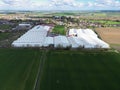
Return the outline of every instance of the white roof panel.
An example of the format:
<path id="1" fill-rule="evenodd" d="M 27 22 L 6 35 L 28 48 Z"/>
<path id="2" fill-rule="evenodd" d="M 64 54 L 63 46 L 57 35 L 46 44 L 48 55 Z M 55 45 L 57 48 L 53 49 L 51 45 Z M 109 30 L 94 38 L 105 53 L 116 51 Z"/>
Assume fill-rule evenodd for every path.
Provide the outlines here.
<path id="1" fill-rule="evenodd" d="M 69 46 L 70 46 L 70 44 L 66 36 L 57 36 L 55 37 L 54 38 L 54 46 L 57 47 L 61 46 L 61 47 L 65 48 Z"/>
<path id="2" fill-rule="evenodd" d="M 54 44 L 53 39 L 53 37 L 46 37 L 43 44 L 44 47 L 48 47 L 49 45 L 53 45 Z"/>

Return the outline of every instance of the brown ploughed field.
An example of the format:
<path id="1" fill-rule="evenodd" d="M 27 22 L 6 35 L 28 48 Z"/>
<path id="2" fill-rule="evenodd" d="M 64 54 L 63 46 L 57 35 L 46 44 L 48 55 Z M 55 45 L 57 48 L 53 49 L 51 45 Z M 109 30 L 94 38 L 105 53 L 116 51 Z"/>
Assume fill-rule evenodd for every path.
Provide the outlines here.
<path id="1" fill-rule="evenodd" d="M 103 40 L 111 45 L 111 47 L 115 48 L 119 50 L 120 50 L 120 27 L 116 28 L 110 27 L 106 27 L 108 28 L 96 28 L 96 31 L 101 38 Z"/>

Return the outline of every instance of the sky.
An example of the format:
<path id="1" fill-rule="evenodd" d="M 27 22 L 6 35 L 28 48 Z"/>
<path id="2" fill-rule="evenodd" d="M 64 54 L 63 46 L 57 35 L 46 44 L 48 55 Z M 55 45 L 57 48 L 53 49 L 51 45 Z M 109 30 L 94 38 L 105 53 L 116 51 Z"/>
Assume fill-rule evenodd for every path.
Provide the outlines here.
<path id="1" fill-rule="evenodd" d="M 0 0 L 0 10 L 120 10 L 120 0 Z"/>

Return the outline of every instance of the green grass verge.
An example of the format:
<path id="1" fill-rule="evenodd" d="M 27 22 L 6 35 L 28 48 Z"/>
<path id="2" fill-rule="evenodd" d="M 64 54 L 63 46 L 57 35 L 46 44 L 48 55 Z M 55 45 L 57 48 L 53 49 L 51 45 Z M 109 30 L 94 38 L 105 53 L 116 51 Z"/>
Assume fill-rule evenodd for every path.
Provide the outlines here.
<path id="1" fill-rule="evenodd" d="M 67 51 L 52 51 L 50 52 L 49 52 L 47 56 L 48 56 L 45 64 L 44 71 L 40 87 L 41 89 L 42 90 L 120 90 L 120 54 L 110 52 L 104 53 L 106 52 L 92 53 L 87 53 Z"/>
<path id="2" fill-rule="evenodd" d="M 61 25 L 56 25 L 52 31 L 54 33 L 64 35 L 66 34 L 65 30 L 65 26 Z"/>
<path id="3" fill-rule="evenodd" d="M 37 75 L 36 75 L 38 70 L 38 66 L 40 61 L 41 52 L 37 50 L 27 49 L 0 49 L 0 90 L 33 90 L 34 85 L 35 81 Z"/>

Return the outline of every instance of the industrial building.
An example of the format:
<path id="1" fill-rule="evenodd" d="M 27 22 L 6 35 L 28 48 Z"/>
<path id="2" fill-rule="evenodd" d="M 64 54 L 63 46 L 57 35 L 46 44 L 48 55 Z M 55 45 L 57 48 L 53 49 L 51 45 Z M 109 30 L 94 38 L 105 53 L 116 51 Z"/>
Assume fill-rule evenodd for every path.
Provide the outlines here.
<path id="1" fill-rule="evenodd" d="M 64 36 L 61 35 L 52 37 L 48 36 L 47 35 L 47 34 L 49 31 L 51 27 L 50 26 L 46 26 L 38 25 L 31 29 L 19 38 L 12 43 L 12 46 L 17 47 L 48 47 L 52 45 L 55 48 L 62 47 L 60 48 L 65 48 L 69 47 L 74 48 L 109 48 L 109 45 L 105 42 L 98 38 L 97 34 L 93 31 L 90 29 L 70 29 L 68 35 L 69 33 L 68 37 Z"/>
<path id="2" fill-rule="evenodd" d="M 110 44 L 108 44 L 100 39 L 99 39 L 97 35 L 93 30 L 89 29 L 70 29 L 69 32 L 69 38 L 70 36 L 69 40 L 70 42 L 72 38 L 72 42 L 76 43 L 79 45 L 77 46 L 76 47 L 81 47 L 79 46 L 86 48 L 110 48 L 109 45 Z M 75 46 L 73 45 L 72 47 L 74 48 Z"/>

